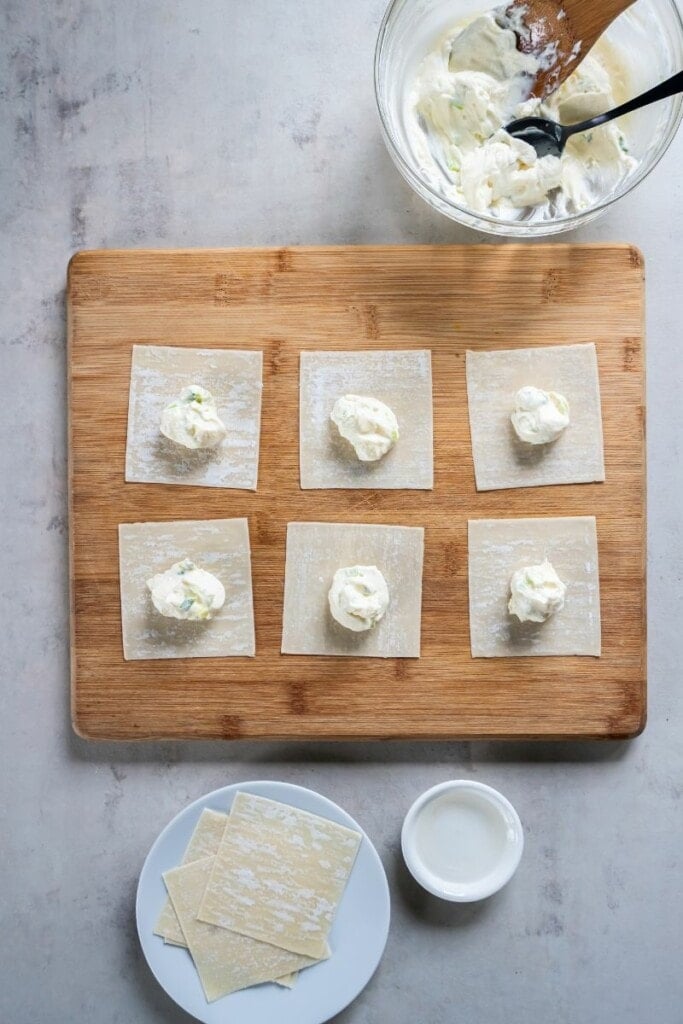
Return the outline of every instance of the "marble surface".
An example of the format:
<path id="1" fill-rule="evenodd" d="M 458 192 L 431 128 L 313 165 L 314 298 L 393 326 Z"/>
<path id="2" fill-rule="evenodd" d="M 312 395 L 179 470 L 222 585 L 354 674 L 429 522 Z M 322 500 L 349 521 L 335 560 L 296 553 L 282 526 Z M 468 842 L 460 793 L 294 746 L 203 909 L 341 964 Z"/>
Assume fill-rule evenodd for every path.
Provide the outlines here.
<path id="1" fill-rule="evenodd" d="M 650 517 L 650 718 L 643 737 L 624 744 L 398 744 L 372 745 L 226 744 L 92 745 L 75 738 L 68 721 L 68 672 L 64 281 L 67 259 L 80 247 L 473 241 L 477 237 L 430 212 L 393 171 L 379 136 L 370 75 L 372 48 L 384 0 L 200 0 L 3 0 L 0 13 L 0 356 L 3 382 L 0 502 L 5 572 L 0 788 L 3 955 L 0 961 L 0 1019 L 5 1024 L 125 1023 L 176 1024 L 189 1020 L 159 989 L 142 960 L 134 932 L 133 905 L 137 872 L 156 833 L 183 805 L 209 789 L 242 779 L 276 777 L 314 787 L 344 805 L 373 836 L 387 869 L 393 897 L 393 924 L 384 962 L 365 993 L 338 1020 L 339 1024 L 449 1024 L 456 1020 L 503 1024 L 643 1024 L 681 1024 L 683 1009 L 682 935 L 683 763 L 681 457 L 681 246 L 683 223 L 682 135 L 647 184 L 575 240 L 629 240 L 645 250 L 648 278 Z M 517 806 L 526 828 L 526 854 L 513 884 L 488 902 L 468 907 L 441 905 L 419 892 L 401 865 L 398 837 L 401 818 L 414 797 L 429 784 L 454 776 L 478 778 L 502 789 Z"/>

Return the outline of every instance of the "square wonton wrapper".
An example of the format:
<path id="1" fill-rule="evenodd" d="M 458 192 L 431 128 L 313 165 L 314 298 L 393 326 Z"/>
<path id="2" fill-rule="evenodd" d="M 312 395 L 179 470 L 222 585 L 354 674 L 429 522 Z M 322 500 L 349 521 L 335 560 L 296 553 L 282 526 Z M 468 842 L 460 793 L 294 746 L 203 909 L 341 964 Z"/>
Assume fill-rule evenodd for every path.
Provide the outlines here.
<path id="1" fill-rule="evenodd" d="M 433 488 L 433 428 L 431 351 L 302 352 L 300 358 L 300 477 L 302 489 L 418 489 L 429 490 Z M 330 417 L 335 401 L 346 393 L 376 398 L 390 407 L 397 416 L 400 439 L 383 458 L 373 463 L 363 463 L 358 460 L 351 445 L 340 436 Z"/>
<path id="2" fill-rule="evenodd" d="M 315 964 L 319 959 L 286 951 L 278 947 L 199 920 L 198 913 L 216 858 L 207 858 L 165 872 L 163 877 L 206 996 L 209 1002 L 241 989 L 268 981 L 279 981 L 283 977 L 287 988 L 292 982 L 291 973 Z M 325 946 L 322 959 L 330 953 Z"/>
<path id="3" fill-rule="evenodd" d="M 181 866 L 214 856 L 218 850 L 228 817 L 226 814 L 204 808 L 191 837 L 182 859 Z M 186 946 L 184 935 L 170 899 L 167 897 L 154 929 L 154 934 L 163 937 L 165 942 L 175 945 Z"/>
<path id="4" fill-rule="evenodd" d="M 218 850 L 228 818 L 227 814 L 204 808 L 196 825 L 182 859 L 181 866 L 214 857 Z M 170 898 L 167 897 L 153 932 L 162 937 L 167 944 L 187 948 L 184 934 Z M 298 977 L 298 972 L 294 971 L 272 980 L 281 987 L 293 988 Z"/>
<path id="5" fill-rule="evenodd" d="M 465 353 L 469 414 L 476 485 L 478 491 L 533 486 L 595 482 L 605 480 L 601 407 L 597 358 L 595 344 L 579 344 L 511 350 Z M 559 392 L 568 400 L 570 408 L 570 425 L 554 443 L 543 445 L 528 445 L 518 439 L 510 419 L 517 390 L 526 385 Z"/>
<path id="6" fill-rule="evenodd" d="M 424 529 L 411 527 L 351 524 L 289 523 L 287 535 L 282 646 L 282 654 L 334 655 L 391 658 L 418 658 L 420 654 Z M 334 574 L 340 567 L 357 565 L 376 565 L 387 580 L 390 602 L 384 618 L 371 630 L 355 633 L 347 630 L 334 620 L 329 609 L 328 594 Z"/>
<path id="7" fill-rule="evenodd" d="M 125 524 L 119 526 L 120 582 L 124 659 L 129 660 L 254 656 L 255 646 L 249 535 L 247 519 L 218 520 Z M 213 619 L 201 623 L 163 617 L 154 607 L 145 581 L 187 557 L 220 579 L 226 591 L 226 602 Z"/>
<path id="8" fill-rule="evenodd" d="M 125 480 L 130 481 L 256 490 L 259 454 L 262 386 L 262 353 L 224 349 L 193 349 L 174 347 L 134 345 L 132 357 L 127 438 Z M 161 415 L 165 406 L 178 397 L 183 388 L 193 384 L 207 388 L 215 399 L 219 415 L 227 430 L 226 439 L 215 449 L 190 450 L 167 439 L 160 432 Z"/>
<path id="9" fill-rule="evenodd" d="M 596 521 L 594 517 L 476 520 L 468 523 L 470 636 L 472 657 L 487 657 L 584 655 L 599 656 L 601 652 L 601 624 Z M 567 588 L 564 608 L 544 623 L 522 623 L 508 612 L 511 576 L 517 569 L 541 563 L 547 557 Z"/>
<path id="10" fill-rule="evenodd" d="M 324 956 L 332 923 L 357 855 L 361 840 L 360 833 L 327 819 L 292 806 L 239 791 L 234 798 L 229 819 L 198 916 L 202 920 L 290 951 L 317 958 Z"/>

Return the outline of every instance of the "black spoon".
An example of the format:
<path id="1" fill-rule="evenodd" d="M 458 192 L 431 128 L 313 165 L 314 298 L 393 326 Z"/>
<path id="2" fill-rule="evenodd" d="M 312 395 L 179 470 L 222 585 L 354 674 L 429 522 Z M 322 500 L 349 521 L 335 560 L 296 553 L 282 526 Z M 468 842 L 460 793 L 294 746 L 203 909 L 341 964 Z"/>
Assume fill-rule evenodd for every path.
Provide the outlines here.
<path id="1" fill-rule="evenodd" d="M 505 130 L 512 136 L 520 139 L 533 146 L 539 157 L 549 155 L 560 156 L 568 140 L 572 135 L 584 132 L 652 103 L 669 97 L 683 91 L 683 70 L 667 80 L 635 98 L 609 111 L 579 123 L 565 126 L 549 119 L 538 117 L 528 117 L 515 120 L 506 126 Z"/>

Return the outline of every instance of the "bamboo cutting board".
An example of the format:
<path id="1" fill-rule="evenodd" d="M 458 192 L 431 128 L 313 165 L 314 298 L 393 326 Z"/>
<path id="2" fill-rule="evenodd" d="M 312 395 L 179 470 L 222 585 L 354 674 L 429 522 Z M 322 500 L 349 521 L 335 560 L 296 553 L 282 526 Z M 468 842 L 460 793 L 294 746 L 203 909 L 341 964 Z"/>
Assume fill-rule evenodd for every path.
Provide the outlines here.
<path id="1" fill-rule="evenodd" d="M 77 254 L 69 267 L 70 481 L 72 615 L 72 708 L 74 728 L 88 738 L 522 738 L 627 737 L 643 728 L 645 711 L 645 516 L 643 262 L 639 251 L 627 246 L 551 246 L 396 247 L 197 251 L 102 251 Z M 435 491 L 300 491 L 298 472 L 298 374 L 301 349 L 430 348 L 433 361 L 435 434 Z M 604 416 L 607 483 L 475 493 L 463 369 L 465 350 L 596 341 Z M 421 659 L 389 660 L 280 656 L 286 524 L 298 520 L 424 525 L 426 530 Z M 264 391 L 258 492 L 123 483 L 131 348 L 134 343 L 260 349 L 264 352 Z M 117 537 L 118 523 L 248 516 L 251 536 L 257 648 L 257 658 L 123 662 L 121 637 Z M 467 519 L 472 518 L 597 515 L 603 623 L 603 658 L 525 658 L 472 660 L 468 644 Z"/>

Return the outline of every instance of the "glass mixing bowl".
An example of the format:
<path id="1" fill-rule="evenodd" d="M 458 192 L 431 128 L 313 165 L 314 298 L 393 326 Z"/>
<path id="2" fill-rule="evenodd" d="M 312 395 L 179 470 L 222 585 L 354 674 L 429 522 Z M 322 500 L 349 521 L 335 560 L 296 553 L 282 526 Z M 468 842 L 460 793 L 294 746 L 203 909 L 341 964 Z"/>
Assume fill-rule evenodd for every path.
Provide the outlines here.
<path id="1" fill-rule="evenodd" d="M 456 24 L 496 6 L 483 0 L 393 0 L 384 17 L 379 33 L 375 56 L 375 90 L 384 139 L 391 156 L 402 175 L 416 192 L 433 207 L 452 219 L 475 229 L 495 234 L 529 238 L 547 236 L 570 230 L 590 222 L 638 185 L 658 163 L 672 141 L 683 115 L 683 98 L 677 96 L 629 115 L 628 130 L 630 151 L 639 161 L 638 166 L 615 190 L 587 210 L 549 220 L 513 220 L 474 212 L 444 196 L 426 180 L 411 149 L 406 124 L 409 90 L 419 64 L 441 36 Z M 608 39 L 626 58 L 634 95 L 671 76 L 683 67 L 683 22 L 674 0 L 639 0 L 613 23 L 606 34 Z"/>

